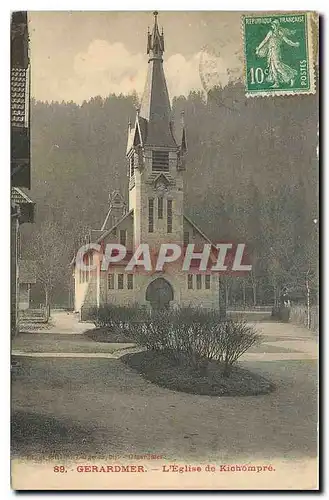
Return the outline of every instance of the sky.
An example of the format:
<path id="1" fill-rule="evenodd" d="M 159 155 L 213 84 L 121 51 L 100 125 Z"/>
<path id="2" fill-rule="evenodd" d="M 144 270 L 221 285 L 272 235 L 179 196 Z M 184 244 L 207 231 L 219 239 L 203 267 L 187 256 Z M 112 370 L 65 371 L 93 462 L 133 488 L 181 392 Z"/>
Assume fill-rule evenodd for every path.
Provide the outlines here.
<path id="1" fill-rule="evenodd" d="M 147 71 L 146 37 L 148 25 L 152 29 L 154 17 L 151 12 L 89 12 L 69 11 L 63 12 L 29 11 L 29 27 L 31 46 L 32 94 L 37 100 L 48 101 L 73 101 L 79 104 L 83 101 L 98 95 L 105 97 L 111 93 L 129 94 L 136 91 L 140 96 L 143 90 Z M 160 12 L 158 18 L 159 27 L 164 29 L 165 43 L 164 66 L 170 96 L 187 95 L 190 90 L 201 90 L 203 86 L 200 76 L 200 60 L 202 71 L 210 85 L 225 85 L 229 78 L 228 73 L 238 78 L 242 73 L 242 57 L 241 14 L 237 12 L 211 12 Z"/>

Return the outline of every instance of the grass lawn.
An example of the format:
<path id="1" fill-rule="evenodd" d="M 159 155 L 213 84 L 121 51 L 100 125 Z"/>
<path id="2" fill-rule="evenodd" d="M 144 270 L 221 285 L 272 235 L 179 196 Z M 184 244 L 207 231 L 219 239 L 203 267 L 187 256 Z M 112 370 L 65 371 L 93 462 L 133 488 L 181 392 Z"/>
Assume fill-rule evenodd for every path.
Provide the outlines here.
<path id="1" fill-rule="evenodd" d="M 251 458 L 269 461 L 279 457 L 294 460 L 317 456 L 317 361 L 309 360 L 243 362 L 243 367 L 275 382 L 276 390 L 265 395 L 242 397 L 210 397 L 169 390 L 149 381 L 119 359 L 87 359 L 37 358 L 19 357 L 19 365 L 12 370 L 12 456 L 39 460 L 74 457 L 87 458 L 96 457 L 104 459 L 114 454 L 126 456 L 131 453 L 145 454 L 150 452 L 160 454 L 171 460 L 206 461 L 222 463 Z"/>
<path id="2" fill-rule="evenodd" d="M 188 366 L 177 365 L 170 356 L 158 351 L 144 351 L 142 352 L 128 354 L 121 357 L 121 361 L 125 362 L 129 367 L 135 370 L 146 379 L 162 387 L 173 390 L 194 394 L 213 396 L 252 396 L 262 394 L 266 394 L 274 390 L 275 386 L 270 381 L 259 375 L 255 374 L 248 370 L 233 365 L 229 378 L 222 375 L 223 367 L 219 362 L 213 362 L 209 363 L 207 373 L 201 374 Z"/>
<path id="3" fill-rule="evenodd" d="M 119 331 L 112 331 L 108 328 L 104 327 L 105 328 L 96 328 L 85 333 L 84 336 L 89 339 L 95 342 L 106 343 L 134 343 L 134 340 L 125 334 Z"/>
<path id="4" fill-rule="evenodd" d="M 21 333 L 13 339 L 12 346 L 13 351 L 20 351 L 28 353 L 30 352 L 39 353 L 111 353 L 115 351 L 129 346 L 129 344 L 124 346 L 122 342 L 97 342 L 93 340 L 85 334 L 69 335 L 71 334 L 57 334 L 35 333 L 31 334 L 27 333 Z"/>

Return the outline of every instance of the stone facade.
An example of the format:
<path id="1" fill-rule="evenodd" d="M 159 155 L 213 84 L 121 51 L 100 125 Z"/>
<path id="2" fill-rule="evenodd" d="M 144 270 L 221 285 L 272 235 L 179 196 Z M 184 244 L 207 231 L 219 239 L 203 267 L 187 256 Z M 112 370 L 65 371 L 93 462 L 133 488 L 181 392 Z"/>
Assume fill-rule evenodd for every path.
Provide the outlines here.
<path id="1" fill-rule="evenodd" d="M 126 272 L 125 267 L 129 260 L 125 260 L 119 265 L 111 265 L 108 271 L 101 271 L 101 260 L 95 252 L 93 260 L 95 266 L 94 270 L 85 272 L 85 278 L 81 270 L 75 269 L 74 275 L 75 279 L 75 310 L 81 313 L 86 319 L 91 308 L 109 303 L 119 305 L 128 305 L 138 304 L 149 308 L 150 304 L 146 297 L 148 286 L 156 279 L 163 278 L 171 285 L 173 292 L 173 299 L 170 303 L 170 307 L 200 307 L 210 309 L 215 309 L 219 307 L 219 285 L 218 276 L 213 274 L 206 278 L 204 273 L 199 274 L 186 272 L 181 270 L 181 262 L 165 265 L 163 272 Z M 109 243 L 120 243 L 120 231 L 126 231 L 127 247 L 133 249 L 134 223 L 134 214 L 130 214 L 102 239 L 105 245 Z M 196 248 L 202 243 L 207 243 L 202 234 L 184 217 L 180 230 L 185 236 L 189 233 L 189 243 L 195 243 Z M 166 234 L 163 232 L 157 241 L 164 242 Z M 132 289 L 128 288 L 128 279 L 132 280 Z M 119 278 L 123 283 L 119 286 Z M 110 284 L 109 273 L 112 277 Z"/>

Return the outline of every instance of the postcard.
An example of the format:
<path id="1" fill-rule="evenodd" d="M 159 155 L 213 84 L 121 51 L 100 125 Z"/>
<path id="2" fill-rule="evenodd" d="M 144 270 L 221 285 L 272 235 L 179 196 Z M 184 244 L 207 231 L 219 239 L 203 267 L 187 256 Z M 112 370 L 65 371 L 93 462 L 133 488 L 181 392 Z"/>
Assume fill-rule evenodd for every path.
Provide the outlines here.
<path id="1" fill-rule="evenodd" d="M 13 490 L 282 490 L 319 490 L 318 465 L 319 206 L 319 20 L 316 12 L 212 12 L 16 11 L 11 14 L 11 483 Z"/>

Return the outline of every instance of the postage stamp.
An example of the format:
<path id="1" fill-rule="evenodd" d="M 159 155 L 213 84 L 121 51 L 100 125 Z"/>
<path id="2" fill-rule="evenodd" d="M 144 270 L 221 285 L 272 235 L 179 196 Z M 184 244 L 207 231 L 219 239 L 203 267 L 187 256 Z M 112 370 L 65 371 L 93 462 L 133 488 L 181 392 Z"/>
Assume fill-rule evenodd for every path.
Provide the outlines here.
<path id="1" fill-rule="evenodd" d="M 308 13 L 300 13 L 296 14 L 277 14 L 257 16 L 243 16 L 243 36 L 245 63 L 245 85 L 247 96 L 268 95 L 279 95 L 309 93 L 315 93 L 315 88 L 313 60 L 312 35 Z"/>

